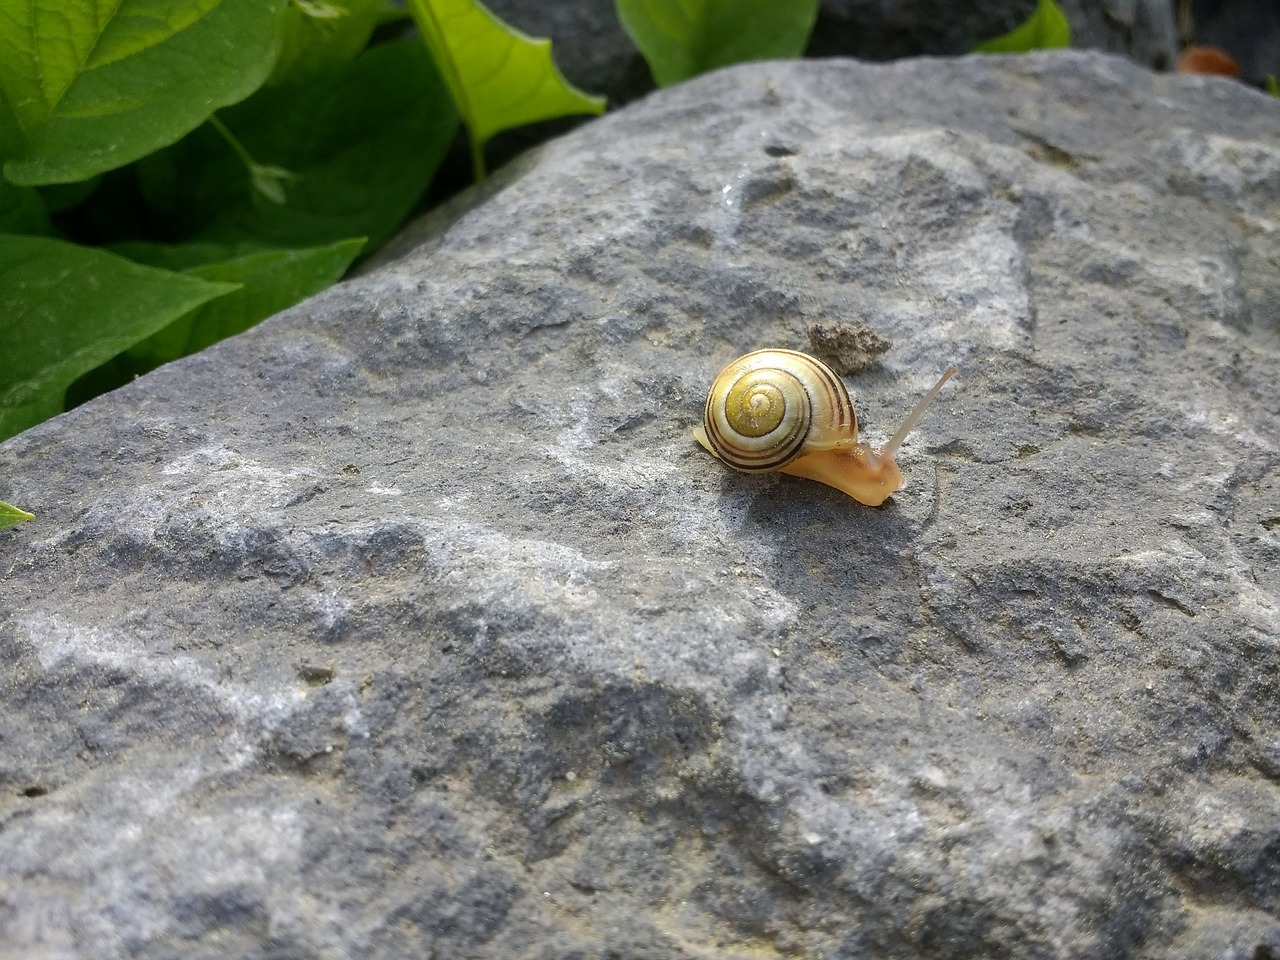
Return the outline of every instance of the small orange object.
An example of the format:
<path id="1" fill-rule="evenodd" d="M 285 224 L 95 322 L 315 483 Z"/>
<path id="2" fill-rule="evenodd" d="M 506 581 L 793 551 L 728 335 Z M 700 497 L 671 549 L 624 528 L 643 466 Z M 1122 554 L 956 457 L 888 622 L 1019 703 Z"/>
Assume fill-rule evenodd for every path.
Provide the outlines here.
<path id="1" fill-rule="evenodd" d="M 1206 74 L 1239 77 L 1241 72 L 1240 67 L 1236 60 L 1218 47 L 1203 45 L 1190 45 L 1183 50 L 1178 59 L 1177 73 Z"/>

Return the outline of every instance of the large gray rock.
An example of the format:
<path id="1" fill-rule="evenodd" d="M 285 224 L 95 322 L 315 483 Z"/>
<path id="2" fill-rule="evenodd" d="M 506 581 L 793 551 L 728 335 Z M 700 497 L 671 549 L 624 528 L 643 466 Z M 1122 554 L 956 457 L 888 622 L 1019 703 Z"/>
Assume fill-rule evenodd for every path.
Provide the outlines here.
<path id="1" fill-rule="evenodd" d="M 728 70 L 642 101 L 550 145 L 503 189 L 398 261 L 0 446 L 0 494 L 40 517 L 0 536 L 0 956 L 45 958 L 433 956 L 455 958 L 1269 957 L 1280 954 L 1280 489 L 1280 104 L 1229 81 L 1152 75 L 1118 58 L 1067 53 L 1026 58 L 771 64 Z M 963 368 L 902 453 L 910 485 L 879 510 L 798 478 L 731 474 L 689 439 L 718 366 L 760 345 L 802 346 L 810 321 L 865 320 L 896 346 L 853 384 L 869 436 L 881 439 L 947 362 Z"/>

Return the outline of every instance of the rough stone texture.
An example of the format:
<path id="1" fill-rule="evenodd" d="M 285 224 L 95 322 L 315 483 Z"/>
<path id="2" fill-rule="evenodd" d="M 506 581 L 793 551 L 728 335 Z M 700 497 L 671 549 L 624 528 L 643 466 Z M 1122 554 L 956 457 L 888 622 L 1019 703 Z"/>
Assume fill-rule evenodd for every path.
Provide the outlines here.
<path id="1" fill-rule="evenodd" d="M 1226 80 L 1153 75 L 1119 58 L 1069 53 L 1025 58 L 772 64 L 729 70 L 647 99 L 549 145 L 502 189 L 401 260 L 0 446 L 0 494 L 40 517 L 0 536 L 0 953 L 7 957 L 866 958 L 1262 958 L 1280 955 L 1280 489 L 1280 103 Z M 728 358 L 763 345 L 801 346 L 809 322 L 866 321 L 895 342 L 878 367 L 851 384 L 870 436 L 882 439 L 948 361 L 963 368 L 902 452 L 910 486 L 879 510 L 802 479 L 731 474 L 690 440 L 709 379 Z"/>

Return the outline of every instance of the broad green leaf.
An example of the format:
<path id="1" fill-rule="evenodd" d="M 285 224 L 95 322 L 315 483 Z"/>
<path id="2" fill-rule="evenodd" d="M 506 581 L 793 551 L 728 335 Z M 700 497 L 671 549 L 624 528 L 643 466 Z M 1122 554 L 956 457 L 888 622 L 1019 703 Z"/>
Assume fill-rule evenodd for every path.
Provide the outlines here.
<path id="1" fill-rule="evenodd" d="M 122 6 L 119 0 L 95 0 L 57 4 L 34 1 L 8 4 L 0 17 L 0 42 L 10 55 L 0 60 L 0 86 L 26 136 L 36 137 L 82 74 L 142 52 L 189 26 L 215 6 L 218 0 L 154 0 Z"/>
<path id="2" fill-rule="evenodd" d="M 4 529 L 25 521 L 34 520 L 36 515 L 27 512 L 4 502 L 0 502 L 0 529 Z"/>
<path id="3" fill-rule="evenodd" d="M 285 203 L 275 203 L 256 189 L 242 157 L 208 124 L 173 147 L 139 163 L 138 171 L 147 202 L 171 220 L 174 235 L 229 245 L 312 247 L 364 235 L 375 248 L 394 232 L 423 193 L 456 133 L 458 118 L 422 44 L 412 39 L 378 46 L 308 82 L 264 89 L 242 104 L 219 112 L 220 120 L 258 165 L 281 168 L 290 174 L 278 181 Z"/>
<path id="4" fill-rule="evenodd" d="M 239 253 L 212 243 L 178 244 L 129 243 L 113 246 L 113 251 L 149 266 L 178 270 L 209 280 L 235 282 L 239 288 L 198 308 L 78 378 L 66 392 L 69 407 L 123 385 L 169 361 L 188 355 L 244 330 L 335 283 L 358 254 L 365 241 L 358 238 L 319 248 L 298 250 L 257 250 Z"/>
<path id="5" fill-rule="evenodd" d="M 7 438 L 62 411 L 65 389 L 77 377 L 200 305 L 235 289 L 235 285 L 143 267 L 112 254 L 47 238 L 0 235 L 0 340 L 4 345 L 4 362 L 0 367 L 0 439 Z"/>
<path id="6" fill-rule="evenodd" d="M 1071 30 L 1069 22 L 1054 0 L 1039 0 L 1037 7 L 1028 20 L 1009 33 L 979 44 L 974 48 L 976 52 L 993 53 L 1025 53 L 1033 50 L 1069 47 L 1071 42 Z"/>
<path id="7" fill-rule="evenodd" d="M 260 86 L 270 73 L 281 43 L 285 0 L 10 0 L 0 5 L 0 144 L 7 157 L 4 175 L 15 184 L 32 185 L 76 182 L 131 162 L 181 138 L 220 107 L 240 101 Z"/>
<path id="8" fill-rule="evenodd" d="M 567 82 L 551 60 L 550 40 L 529 38 L 497 18 L 477 0 L 408 0 L 408 7 L 468 129 L 472 146 L 473 167 L 478 180 L 484 176 L 483 147 L 497 131 L 567 115 L 604 112 L 605 98 L 589 96 Z"/>
<path id="9" fill-rule="evenodd" d="M 281 83 L 300 82 L 322 73 L 327 68 L 353 59 L 364 49 L 385 8 L 385 0 L 292 0 L 286 14 L 284 38 L 281 52 L 268 83 L 272 85 Z"/>
<path id="10" fill-rule="evenodd" d="M 798 57 L 803 53 L 815 21 L 820 0 L 614 0 L 620 22 L 650 66 L 656 84 L 666 87 L 716 68 L 747 61 Z"/>
<path id="11" fill-rule="evenodd" d="M 1275 75 L 1268 75 L 1265 80 L 1265 88 L 1266 92 L 1275 97 L 1280 97 L 1280 84 Z"/>
<path id="12" fill-rule="evenodd" d="M 20 187 L 12 185 L 0 178 L 0 233 L 46 235 L 52 232 L 48 211 L 45 203 L 36 189 L 29 187 Z"/>
<path id="13" fill-rule="evenodd" d="M 236 290 L 194 310 L 126 351 L 135 376 L 172 360 L 200 350 L 220 340 L 243 331 L 337 282 L 364 246 L 364 238 L 355 238 L 318 248 L 263 250 L 188 268 L 186 273 L 206 280 L 239 284 Z M 152 253 L 162 260 L 173 264 L 185 248 L 154 246 Z M 139 244 L 125 249 L 135 257 L 148 255 Z"/>

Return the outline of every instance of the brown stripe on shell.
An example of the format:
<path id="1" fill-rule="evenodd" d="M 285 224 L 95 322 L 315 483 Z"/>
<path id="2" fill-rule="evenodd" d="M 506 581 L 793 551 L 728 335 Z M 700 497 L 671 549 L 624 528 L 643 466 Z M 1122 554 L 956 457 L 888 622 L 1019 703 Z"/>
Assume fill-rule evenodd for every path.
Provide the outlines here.
<path id="1" fill-rule="evenodd" d="M 731 466 L 743 472 L 770 472 L 776 470 L 798 458 L 805 442 L 805 435 L 800 435 L 790 448 L 783 449 L 780 454 L 776 449 L 767 447 L 760 452 L 753 452 L 737 446 L 732 435 L 728 439 L 720 432 L 716 419 L 708 414 L 704 419 L 704 428 L 710 443 L 724 461 Z M 708 410 L 713 399 L 709 396 Z"/>
<path id="2" fill-rule="evenodd" d="M 803 354 L 795 354 L 804 359 L 811 370 L 818 374 L 826 390 L 825 398 L 829 409 L 836 411 L 836 419 L 834 425 L 838 433 L 846 433 L 851 424 L 856 425 L 856 417 L 846 387 L 835 372 L 822 362 Z"/>
<path id="3" fill-rule="evenodd" d="M 832 425 L 839 434 L 847 434 L 851 425 L 856 433 L 856 415 L 846 387 L 841 379 L 829 366 L 815 358 L 797 351 L 785 350 L 774 350 L 770 351 L 757 351 L 786 355 L 794 358 L 814 374 L 823 389 L 823 399 L 826 409 L 835 410 L 836 418 Z M 814 398 L 810 393 L 811 409 L 816 410 L 820 409 Z M 802 385 L 807 382 L 801 379 Z"/>
<path id="4" fill-rule="evenodd" d="M 745 369 L 722 389 L 716 390 L 728 369 L 740 365 L 759 354 L 775 354 L 788 352 L 764 350 L 751 353 L 738 358 L 721 370 L 713 382 L 704 415 L 704 427 L 709 441 L 727 464 L 743 472 L 770 472 L 780 468 L 798 457 L 804 443 L 805 433 L 798 434 L 787 447 L 766 446 L 756 453 L 740 446 L 741 438 L 737 433 L 724 434 L 720 431 L 715 409 L 716 402 L 725 403 L 733 388 L 742 378 L 764 370 L 775 371 L 795 382 L 804 398 L 808 397 L 802 381 L 787 371 L 772 364 L 756 368 L 747 364 Z M 723 411 L 726 422 L 730 419 L 727 409 Z M 784 398 L 791 391 L 783 390 Z"/>

